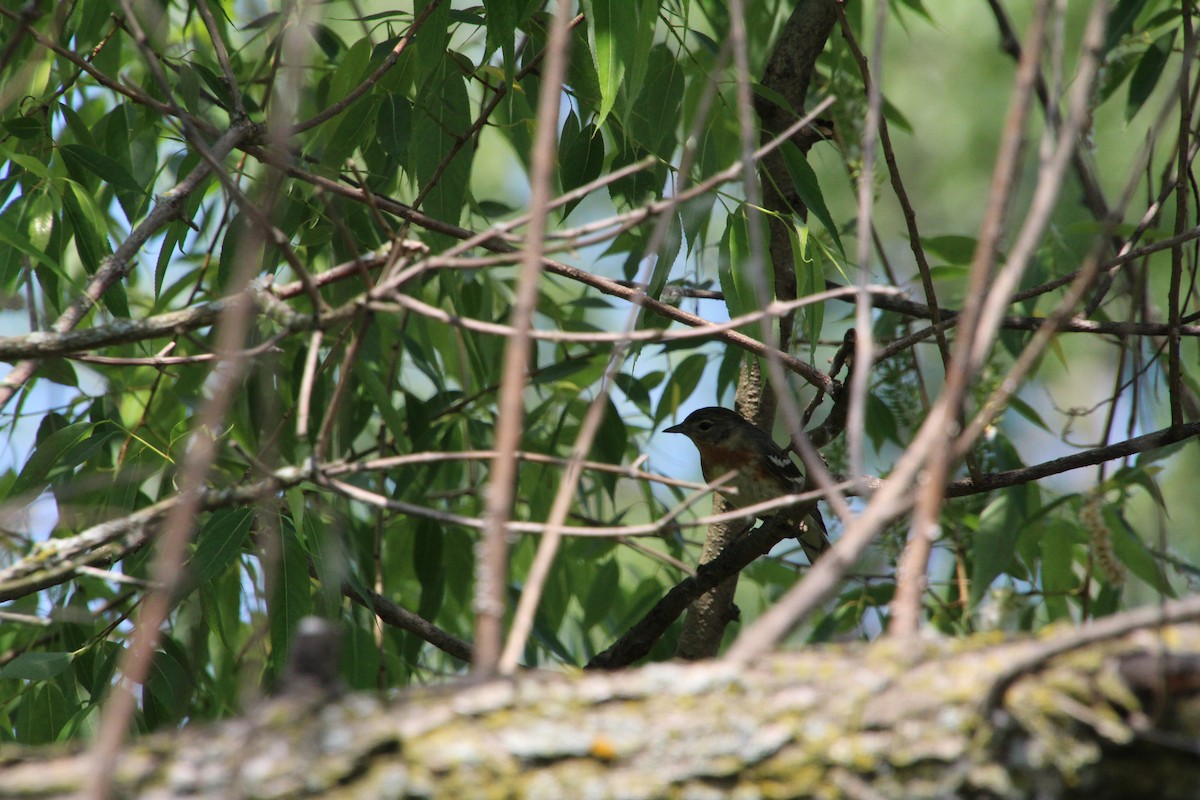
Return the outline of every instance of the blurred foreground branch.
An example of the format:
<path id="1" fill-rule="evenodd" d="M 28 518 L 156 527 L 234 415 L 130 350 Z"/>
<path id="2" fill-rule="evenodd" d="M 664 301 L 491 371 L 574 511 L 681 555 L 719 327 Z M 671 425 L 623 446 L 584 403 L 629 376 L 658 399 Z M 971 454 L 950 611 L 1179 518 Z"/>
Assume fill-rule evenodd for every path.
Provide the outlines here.
<path id="1" fill-rule="evenodd" d="M 415 691 L 387 703 L 369 695 L 352 695 L 317 708 L 283 693 L 244 718 L 149 737 L 121 756 L 116 770 L 117 790 L 123 797 L 348 797 L 611 796 L 653 798 L 704 793 L 709 796 L 980 797 L 1192 797 L 1200 775 L 1194 744 L 1200 734 L 1200 626 L 1192 625 L 1097 642 L 1085 628 L 1075 633 L 1079 649 L 1060 648 L 1042 659 L 1040 640 L 888 641 L 867 645 L 822 647 L 773 657 L 747 668 L 724 663 L 662 664 L 624 673 L 563 677 L 540 674 L 454 687 Z M 77 753 L 49 747 L 1 750 L 0 797 L 56 797 L 76 793 L 90 777 L 87 765 Z M 1183 620 L 1200 614 L 1200 599 L 1164 605 L 1160 617 Z M 1105 633 L 1121 631 L 1121 617 L 1111 617 Z M 1006 687 L 994 708 L 989 697 L 997 684 Z M 1129 615 L 1131 625 L 1145 622 L 1149 610 Z"/>

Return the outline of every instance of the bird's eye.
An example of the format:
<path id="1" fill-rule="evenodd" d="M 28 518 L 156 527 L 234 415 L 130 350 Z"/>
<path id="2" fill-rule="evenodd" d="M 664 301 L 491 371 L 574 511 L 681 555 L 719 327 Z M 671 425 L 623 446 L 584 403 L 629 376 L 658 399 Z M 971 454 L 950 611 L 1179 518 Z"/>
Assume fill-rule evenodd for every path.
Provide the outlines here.
<path id="1" fill-rule="evenodd" d="M 704 421 L 698 425 L 698 429 L 702 431 L 708 431 L 712 427 L 712 423 L 708 421 Z"/>

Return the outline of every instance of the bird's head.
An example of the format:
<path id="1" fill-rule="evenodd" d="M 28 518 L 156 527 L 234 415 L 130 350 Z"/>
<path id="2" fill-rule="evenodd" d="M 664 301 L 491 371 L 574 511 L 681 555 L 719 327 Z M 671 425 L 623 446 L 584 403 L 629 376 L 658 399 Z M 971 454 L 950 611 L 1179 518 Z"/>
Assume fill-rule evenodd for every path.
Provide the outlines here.
<path id="1" fill-rule="evenodd" d="M 731 432 L 735 431 L 739 426 L 749 424 L 734 411 L 720 407 L 706 407 L 694 411 L 681 423 L 664 429 L 664 433 L 679 433 L 688 437 L 697 444 L 703 443 L 718 444 L 729 439 Z"/>

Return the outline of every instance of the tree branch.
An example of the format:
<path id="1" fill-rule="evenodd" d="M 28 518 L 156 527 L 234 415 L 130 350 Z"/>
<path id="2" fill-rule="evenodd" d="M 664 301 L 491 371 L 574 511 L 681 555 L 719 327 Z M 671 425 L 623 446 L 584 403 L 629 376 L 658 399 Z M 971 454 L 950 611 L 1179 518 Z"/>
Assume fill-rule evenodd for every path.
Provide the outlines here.
<path id="1" fill-rule="evenodd" d="M 1194 743 L 1200 735 L 1200 695 L 1196 690 L 1200 627 L 1185 624 L 1161 633 L 1153 608 L 1108 618 L 1112 625 L 1142 632 L 1045 659 L 1042 640 L 1032 637 L 1000 642 L 990 635 L 968 640 L 929 640 L 900 651 L 892 644 L 811 647 L 742 666 L 719 662 L 666 664 L 614 674 L 571 676 L 535 675 L 407 692 L 387 701 L 364 693 L 331 700 L 329 694 L 288 691 L 251 710 L 245 717 L 154 734 L 114 761 L 116 790 L 127 797 L 335 797 L 380 795 L 380 787 L 397 796 L 459 797 L 487 792 L 504 796 L 570 797 L 635 787 L 628 795 L 640 798 L 743 795 L 817 798 L 835 789 L 852 798 L 945 798 L 1026 797 L 1034 786 L 1041 800 L 1123 800 L 1130 797 L 1191 800 L 1200 778 Z M 5 751 L 4 791 L 20 797 L 74 796 L 91 778 L 81 755 L 60 747 L 9 747 Z M 988 690 L 1013 666 L 1035 660 L 1001 698 L 999 726 L 986 711 Z"/>

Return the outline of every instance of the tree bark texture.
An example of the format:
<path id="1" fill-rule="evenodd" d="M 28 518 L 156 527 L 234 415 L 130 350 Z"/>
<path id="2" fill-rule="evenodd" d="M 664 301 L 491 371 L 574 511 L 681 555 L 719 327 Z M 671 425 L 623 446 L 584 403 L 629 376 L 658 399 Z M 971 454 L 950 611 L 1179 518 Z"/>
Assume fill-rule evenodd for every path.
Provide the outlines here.
<path id="1" fill-rule="evenodd" d="M 986 634 L 969 640 L 893 639 L 868 645 L 832 646 L 779 655 L 744 669 L 723 662 L 663 663 L 629 671 L 568 676 L 540 674 L 412 692 L 387 701 L 355 694 L 323 704 L 285 694 L 239 719 L 151 735 L 130 745 L 114 767 L 119 797 L 602 798 L 756 797 L 896 798 L 1194 798 L 1200 782 L 1200 625 L 1153 629 L 1055 654 L 1061 641 L 1079 634 L 1064 628 L 1057 637 L 1004 641 Z M 0 798 L 69 797 L 88 783 L 93 770 L 85 752 L 0 748 Z"/>

